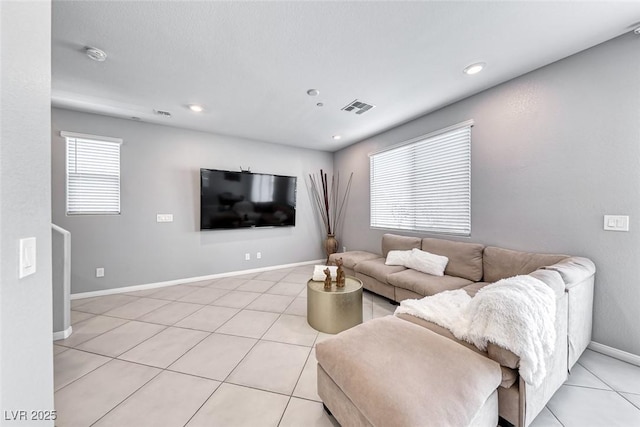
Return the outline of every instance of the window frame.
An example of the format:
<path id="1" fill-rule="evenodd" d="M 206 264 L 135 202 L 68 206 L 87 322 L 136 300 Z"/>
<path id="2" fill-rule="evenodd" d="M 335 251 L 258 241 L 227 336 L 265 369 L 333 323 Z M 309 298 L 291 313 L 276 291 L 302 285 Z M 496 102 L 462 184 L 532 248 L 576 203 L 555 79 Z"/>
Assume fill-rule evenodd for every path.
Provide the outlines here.
<path id="1" fill-rule="evenodd" d="M 369 154 L 370 166 L 370 195 L 370 228 L 375 229 L 437 234 L 464 237 L 471 237 L 471 149 L 473 120 L 469 120 L 393 145 Z M 447 166 L 445 172 L 439 172 L 436 185 L 455 184 L 455 192 L 435 196 L 439 199 L 427 206 L 423 203 L 432 197 L 421 193 L 423 205 L 415 197 L 417 188 L 425 188 L 425 182 L 433 182 L 433 169 L 420 169 L 416 162 L 435 155 L 438 165 L 444 165 L 446 161 L 455 160 L 455 172 L 451 172 Z M 444 216 L 432 216 L 432 226 L 425 225 L 425 217 L 420 218 L 420 211 L 424 211 L 429 206 L 433 209 L 447 208 L 445 215 L 455 219 L 449 221 L 443 220 Z M 398 159 L 405 157 L 406 166 L 393 166 L 394 156 Z M 381 188 L 386 186 L 385 179 L 393 188 L 389 188 L 385 194 Z M 406 182 L 404 186 L 398 183 L 392 174 Z M 381 170 L 388 174 L 376 180 Z M 406 207 L 398 209 L 396 203 L 402 205 L 403 201 Z M 441 145 L 448 142 L 457 144 L 448 146 Z M 401 174 L 407 169 L 406 176 Z M 374 164 L 377 156 L 378 164 Z M 447 198 L 457 201 L 447 201 Z"/>
<path id="2" fill-rule="evenodd" d="M 121 215 L 121 147 L 124 139 L 119 138 L 100 136 L 75 132 L 61 131 L 60 135 L 64 138 L 65 144 L 65 212 L 67 216 L 88 215 Z M 94 143 L 93 151 L 100 145 L 106 146 L 111 153 L 104 155 L 103 161 L 111 161 L 110 171 L 102 173 L 96 173 L 96 165 L 100 163 L 100 159 L 91 159 L 83 164 L 91 173 L 86 173 L 77 172 L 78 167 L 83 166 L 76 157 L 74 163 L 70 163 L 70 144 L 76 144 L 74 149 L 77 154 L 78 144 L 83 142 L 87 143 L 85 149 Z M 105 190 L 101 193 L 97 193 L 92 196 L 99 199 L 101 195 L 111 196 L 110 202 L 96 209 L 88 209 L 86 203 L 90 198 L 85 191 L 82 195 L 82 189 L 74 191 L 69 188 L 75 182 L 82 183 L 83 174 L 87 185 L 87 178 L 93 178 L 101 185 L 105 185 Z M 82 199 L 84 195 L 85 205 L 78 208 L 73 207 L 74 200 Z M 111 208 L 107 205 L 117 203 L 117 208 Z M 73 167 L 77 168 L 75 173 L 71 171 Z M 118 146 L 115 151 L 113 145 Z M 95 151 L 92 155 L 96 155 Z"/>

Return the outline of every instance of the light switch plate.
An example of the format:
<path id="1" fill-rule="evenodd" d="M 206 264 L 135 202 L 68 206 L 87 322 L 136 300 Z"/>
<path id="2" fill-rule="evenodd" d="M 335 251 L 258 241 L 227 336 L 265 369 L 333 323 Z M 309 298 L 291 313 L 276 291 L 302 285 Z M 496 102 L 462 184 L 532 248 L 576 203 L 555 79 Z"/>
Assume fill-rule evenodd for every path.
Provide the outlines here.
<path id="1" fill-rule="evenodd" d="M 20 239 L 19 250 L 20 251 L 19 258 L 19 278 L 25 277 L 35 273 L 36 271 L 36 237 L 26 238 Z"/>
<path id="2" fill-rule="evenodd" d="M 604 230 L 611 231 L 629 231 L 629 216 L 623 215 L 604 215 Z"/>

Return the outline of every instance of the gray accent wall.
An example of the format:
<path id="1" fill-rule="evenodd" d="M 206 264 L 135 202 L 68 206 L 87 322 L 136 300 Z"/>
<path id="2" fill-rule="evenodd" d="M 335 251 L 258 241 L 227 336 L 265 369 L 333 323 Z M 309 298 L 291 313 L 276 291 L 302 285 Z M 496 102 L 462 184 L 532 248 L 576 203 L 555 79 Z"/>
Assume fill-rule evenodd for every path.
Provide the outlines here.
<path id="1" fill-rule="evenodd" d="M 380 252 L 380 239 L 385 230 L 372 230 L 369 226 L 369 153 L 471 118 L 476 122 L 472 130 L 472 233 L 470 241 L 519 250 L 577 255 L 591 258 L 597 266 L 594 312 L 593 341 L 640 356 L 640 329 L 638 325 L 640 300 L 640 38 L 630 33 L 463 100 L 337 152 L 333 168 L 341 173 L 360 171 L 354 178 L 342 245 L 348 248 Z M 630 232 L 603 231 L 604 214 L 630 215 Z M 490 62 L 484 72 L 468 79 L 481 79 L 492 70 Z"/>
<path id="2" fill-rule="evenodd" d="M 307 191 L 306 176 L 321 169 L 332 171 L 334 156 L 330 153 L 249 140 L 54 108 L 52 112 L 52 210 L 54 222 L 71 232 L 71 294 L 167 281 L 313 260 L 323 258 L 322 233 Z M 200 231 L 200 168 L 239 170 L 241 166 L 255 172 L 297 176 L 297 210 L 295 227 L 254 229 Z M 65 143 L 59 131 L 69 131 L 124 139 L 121 149 L 121 215 L 65 215 Z M 156 214 L 173 214 L 174 222 L 156 223 Z M 96 279 L 96 267 L 105 267 L 105 277 Z M 251 261 L 245 261 L 245 253 L 251 253 Z M 262 258 L 256 259 L 256 252 L 261 252 Z"/>
<path id="3" fill-rule="evenodd" d="M 53 386 L 51 267 L 50 118 L 51 78 L 51 2 L 28 2 L 0 1 L 0 272 L 0 407 L 3 426 L 32 425 L 53 426 L 53 421 L 15 421 L 10 411 L 31 410 L 54 411 Z M 30 237 L 36 237 L 36 270 L 34 274 L 19 279 L 19 240 Z"/>

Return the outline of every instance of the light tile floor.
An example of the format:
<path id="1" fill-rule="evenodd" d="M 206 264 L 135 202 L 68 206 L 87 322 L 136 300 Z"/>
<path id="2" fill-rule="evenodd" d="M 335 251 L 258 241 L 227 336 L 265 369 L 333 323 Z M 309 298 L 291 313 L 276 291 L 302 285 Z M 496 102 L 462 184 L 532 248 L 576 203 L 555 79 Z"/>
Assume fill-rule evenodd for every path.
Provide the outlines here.
<path id="1" fill-rule="evenodd" d="M 316 373 L 315 344 L 330 336 L 313 330 L 306 322 L 306 279 L 312 275 L 312 265 L 223 279 L 72 301 L 73 336 L 54 343 L 55 399 L 59 427 L 80 426 L 189 426 L 338 426 L 337 422 L 325 413 L 316 391 Z M 588 350 L 574 368 L 570 377 L 534 422 L 532 426 L 640 426 L 640 368 Z M 383 298 L 365 291 L 363 299 L 363 320 L 392 314 L 396 307 Z"/>

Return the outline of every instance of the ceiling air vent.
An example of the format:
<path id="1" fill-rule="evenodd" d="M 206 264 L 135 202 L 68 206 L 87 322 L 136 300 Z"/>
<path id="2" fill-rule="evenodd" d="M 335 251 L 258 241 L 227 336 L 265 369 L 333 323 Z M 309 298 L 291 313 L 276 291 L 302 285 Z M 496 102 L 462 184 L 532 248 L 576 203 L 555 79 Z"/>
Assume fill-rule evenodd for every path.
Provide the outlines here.
<path id="1" fill-rule="evenodd" d="M 172 117 L 171 113 L 167 111 L 159 110 L 155 110 L 154 108 L 154 113 L 157 115 L 168 118 Z"/>
<path id="2" fill-rule="evenodd" d="M 356 99 L 357 100 L 355 100 L 344 107 L 341 109 L 348 112 L 355 111 L 355 114 L 359 114 L 358 115 L 362 114 L 375 107 L 374 105 L 368 104 L 364 102 L 360 101 Z"/>

